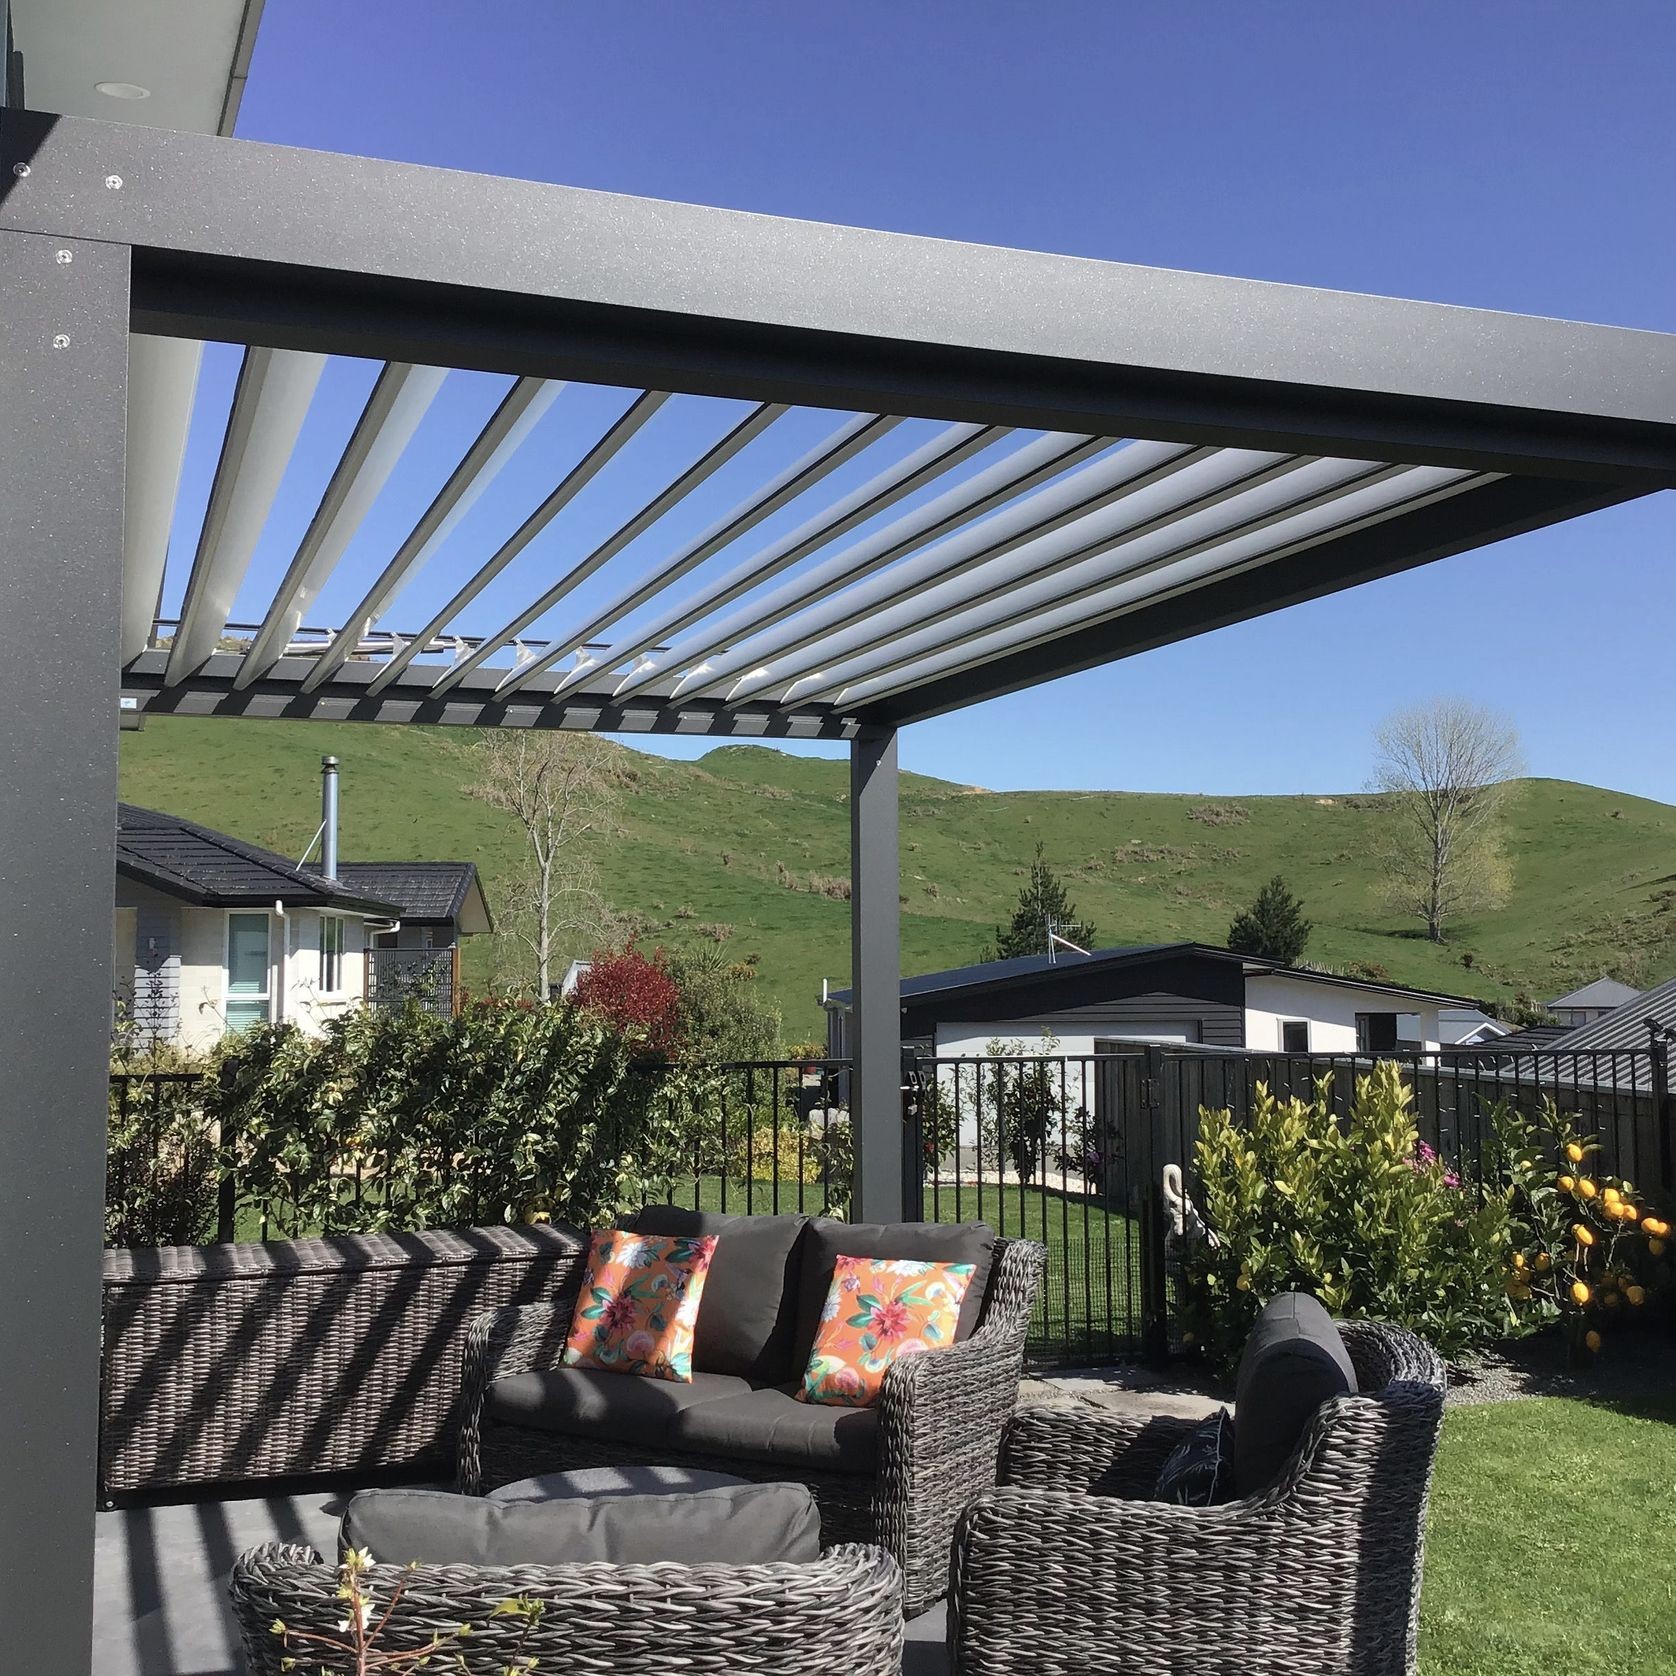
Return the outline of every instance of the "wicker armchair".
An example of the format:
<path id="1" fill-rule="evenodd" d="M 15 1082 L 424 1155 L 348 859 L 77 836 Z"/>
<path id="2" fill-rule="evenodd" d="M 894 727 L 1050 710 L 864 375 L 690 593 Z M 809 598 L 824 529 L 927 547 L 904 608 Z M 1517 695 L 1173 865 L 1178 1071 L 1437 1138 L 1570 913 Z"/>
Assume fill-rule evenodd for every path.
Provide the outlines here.
<path id="1" fill-rule="evenodd" d="M 904 1575 L 904 1609 L 913 1616 L 946 1594 L 950 1543 L 959 1512 L 976 1496 L 994 1485 L 1002 1439 L 1015 1408 L 1029 1319 L 1045 1263 L 1045 1249 L 1032 1241 L 997 1240 L 980 1324 L 969 1339 L 943 1350 L 897 1363 L 887 1372 L 879 1402 L 878 1469 L 873 1477 L 810 1469 L 807 1465 L 697 1454 L 670 1446 L 652 1450 L 601 1439 L 524 1428 L 495 1421 L 484 1412 L 491 1384 L 514 1374 L 559 1365 L 574 1300 L 486 1312 L 471 1325 L 463 1368 L 457 1477 L 460 1490 L 476 1494 L 526 1476 L 598 1465 L 667 1464 L 716 1470 L 763 1481 L 796 1481 L 810 1486 L 820 1508 L 825 1538 L 835 1543 L 877 1543 L 896 1559 Z"/>
<path id="2" fill-rule="evenodd" d="M 1023 1411 L 1009 1429 L 1001 1489 L 984 1494 L 965 1513 L 956 1534 L 948 1642 L 956 1676 L 1275 1676 L 1410 1676 L 1414 1669 L 1425 1516 L 1442 1407 L 1444 1368 L 1430 1348 L 1406 1332 L 1367 1323 L 1342 1328 L 1363 1395 L 1333 1399 L 1317 1413 L 1283 1477 L 1268 1490 L 1231 1504 L 1199 1509 L 1150 1501 L 1162 1460 L 1195 1423 L 1050 1408 Z"/>
<path id="3" fill-rule="evenodd" d="M 516 1567 L 501 1568 L 376 1566 L 364 1576 L 377 1622 L 399 1584 L 404 1590 L 375 1644 L 381 1653 L 422 1649 L 436 1636 L 468 1623 L 471 1634 L 448 1641 L 433 1667 L 472 1676 L 499 1676 L 528 1658 L 539 1671 L 635 1676 L 672 1669 L 729 1676 L 898 1676 L 903 1636 L 899 1570 L 877 1547 L 841 1546 L 811 1564 Z M 268 1544 L 244 1554 L 234 1566 L 229 1590 L 252 1676 L 277 1676 L 297 1659 L 296 1672 L 352 1673 L 355 1657 L 296 1639 L 288 1652 L 272 1625 L 341 1640 L 345 1606 L 338 1594 L 338 1572 L 309 1547 Z M 541 1601 L 543 1614 L 528 1630 L 524 1616 L 494 1614 L 495 1605 L 514 1596 Z"/>

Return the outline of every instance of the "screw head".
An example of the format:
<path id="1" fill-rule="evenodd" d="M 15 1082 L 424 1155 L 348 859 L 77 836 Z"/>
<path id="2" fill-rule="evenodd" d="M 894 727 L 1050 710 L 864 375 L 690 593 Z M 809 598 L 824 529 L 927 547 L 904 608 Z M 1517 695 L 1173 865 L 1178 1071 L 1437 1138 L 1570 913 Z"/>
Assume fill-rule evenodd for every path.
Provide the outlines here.
<path id="1" fill-rule="evenodd" d="M 55 254 L 55 258 L 58 265 L 70 265 L 73 260 L 73 252 L 68 249 L 58 249 Z"/>
<path id="2" fill-rule="evenodd" d="M 112 173 L 105 178 L 105 186 L 111 190 L 120 190 L 124 184 L 121 176 Z"/>
<path id="3" fill-rule="evenodd" d="M 21 179 L 29 178 L 32 170 L 27 163 L 17 162 L 12 165 L 12 172 L 15 177 Z"/>
<path id="4" fill-rule="evenodd" d="M 54 349 L 64 349 L 70 346 L 70 339 L 68 334 L 60 333 L 55 335 L 52 341 Z"/>

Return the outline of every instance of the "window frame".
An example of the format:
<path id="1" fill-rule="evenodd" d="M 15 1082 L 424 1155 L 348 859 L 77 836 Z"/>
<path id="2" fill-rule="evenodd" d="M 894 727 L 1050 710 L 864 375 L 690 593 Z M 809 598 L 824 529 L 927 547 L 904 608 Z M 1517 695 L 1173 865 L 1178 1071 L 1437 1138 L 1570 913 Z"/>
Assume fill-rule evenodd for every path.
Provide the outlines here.
<path id="1" fill-rule="evenodd" d="M 319 991 L 322 996 L 341 996 L 344 992 L 345 954 L 346 950 L 345 921 L 342 916 L 322 912 L 319 917 L 317 977 Z"/>
<path id="2" fill-rule="evenodd" d="M 1306 1018 L 1294 1018 L 1282 1017 L 1277 1020 L 1279 1030 L 1280 1052 L 1288 1054 L 1301 1054 L 1306 1055 L 1312 1052 L 1310 1041 L 1310 1027 L 1311 1021 Z M 1303 1031 L 1303 1045 L 1299 1047 L 1287 1046 L 1287 1032 L 1296 1029 Z"/>
<path id="3" fill-rule="evenodd" d="M 222 1017 L 227 1030 L 248 1028 L 250 1023 L 261 1022 L 274 1023 L 278 986 L 275 981 L 274 956 L 273 914 L 269 909 L 226 909 L 222 945 Z M 243 993 L 235 995 L 233 988 L 233 950 L 232 943 L 234 922 L 239 919 L 264 921 L 266 933 L 266 949 L 263 964 L 263 988 L 260 994 Z M 265 1018 L 238 1025 L 233 1024 L 232 1008 L 235 1003 L 263 1004 Z"/>

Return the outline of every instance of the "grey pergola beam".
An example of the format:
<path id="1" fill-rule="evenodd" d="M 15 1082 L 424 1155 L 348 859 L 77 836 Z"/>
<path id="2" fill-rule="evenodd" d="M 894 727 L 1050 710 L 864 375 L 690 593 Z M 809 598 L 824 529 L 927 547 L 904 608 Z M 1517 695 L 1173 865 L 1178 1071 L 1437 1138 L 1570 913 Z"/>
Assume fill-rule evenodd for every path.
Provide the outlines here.
<path id="1" fill-rule="evenodd" d="M 1175 643 L 1636 498 L 1640 489 L 1546 479 L 1506 478 L 1348 535 L 1133 611 L 1111 621 L 1091 623 L 1046 642 L 991 659 L 981 667 L 929 679 L 895 697 L 860 704 L 854 713 L 864 725 L 905 725 Z"/>
<path id="2" fill-rule="evenodd" d="M 98 1457 L 102 1241 L 112 990 L 112 917 L 117 789 L 117 660 L 120 643 L 129 252 L 107 244 L 0 232 L 0 461 L 0 589 L 7 630 L 28 653 L 0 661 L 0 784 L 0 892 L 5 903 L 0 958 L 0 1274 L 0 1609 L 8 1670 L 82 1676 L 91 1666 L 95 1494 Z"/>
<path id="3" fill-rule="evenodd" d="M 1676 477 L 1676 343 L 1663 334 L 942 241 L 34 113 L 7 113 L 0 135 L 0 227 L 75 234 L 134 247 L 134 323 L 141 330 L 846 409 L 1504 471 L 1669 486 Z M 24 191 L 9 178 L 13 161 L 32 168 Z"/>
<path id="4" fill-rule="evenodd" d="M 374 678 L 372 691 L 380 691 L 397 681 L 412 661 L 423 654 L 443 630 L 502 573 L 605 468 L 670 399 L 666 391 L 647 391 L 639 393 L 523 522 L 454 593 L 419 632 L 382 664 Z M 458 671 L 463 676 L 485 661 L 495 648 L 484 642 L 478 649 L 482 655 L 468 660 Z"/>
<path id="5" fill-rule="evenodd" d="M 325 365 L 324 354 L 249 347 L 243 359 L 212 487 L 170 652 L 167 679 L 176 682 L 201 665 L 221 638 L 279 489 Z"/>
<path id="6" fill-rule="evenodd" d="M 632 639 L 604 649 L 596 660 L 597 669 L 613 669 L 658 649 L 658 657 L 628 672 L 616 689 L 619 696 L 631 696 L 670 679 L 671 675 L 703 657 L 705 649 L 759 619 L 763 607 L 759 601 L 679 642 L 665 646 L 666 637 L 683 632 L 920 489 L 996 444 L 1007 432 L 993 427 L 959 424 L 947 428 L 822 511 L 729 570 L 724 576 L 659 616 Z M 577 670 L 568 679 L 579 679 L 588 672 Z"/>
<path id="7" fill-rule="evenodd" d="M 250 648 L 236 682 L 241 687 L 272 668 L 303 621 L 304 614 L 328 578 L 379 495 L 445 379 L 446 369 L 387 362 L 377 377 L 362 412 Z"/>
<path id="8" fill-rule="evenodd" d="M 1492 480 L 1437 467 L 1370 466 L 1365 462 L 1297 462 L 1242 494 L 1178 521 L 1155 517 L 1144 531 L 1087 546 L 1013 580 L 941 590 L 922 615 L 847 662 L 836 658 L 806 694 L 819 702 L 841 694 L 846 705 L 891 695 L 929 673 L 958 672 L 999 654 L 1034 645 L 1233 570 L 1262 566 L 1295 551 Z"/>
<path id="9" fill-rule="evenodd" d="M 649 699 L 617 701 L 610 692 L 584 688 L 557 694 L 548 683 L 506 698 L 497 693 L 500 670 L 476 671 L 446 695 L 436 695 L 426 674 L 374 691 L 379 664 L 369 659 L 351 660 L 332 680 L 310 692 L 301 691 L 296 675 L 310 666 L 306 656 L 287 656 L 273 671 L 242 688 L 234 684 L 242 661 L 239 652 L 217 652 L 183 684 L 166 685 L 162 677 L 167 653 L 154 649 L 143 654 L 122 673 L 122 692 L 141 712 L 193 716 L 230 716 L 474 727 L 526 726 L 614 732 L 681 733 L 720 738 L 848 739 L 855 731 L 853 720 L 818 702 L 730 709 L 713 701 Z"/>
<path id="10" fill-rule="evenodd" d="M 119 657 L 124 664 L 149 646 L 159 607 L 202 356 L 201 343 L 136 335 L 130 337 L 128 393 L 129 408 L 123 573 L 123 614 Z"/>
<path id="11" fill-rule="evenodd" d="M 574 651 L 581 651 L 605 631 L 736 541 L 851 460 L 904 421 L 894 416 L 858 415 L 849 420 L 669 557 L 578 625 L 553 634 L 550 650 L 519 669 L 505 687 L 511 692 Z"/>
<path id="12" fill-rule="evenodd" d="M 554 402 L 563 385 L 538 378 L 524 377 L 516 379 L 467 451 L 370 588 L 302 680 L 302 691 L 311 693 L 333 677 L 354 652 L 365 630 L 377 619 L 440 544 L 446 540 Z"/>

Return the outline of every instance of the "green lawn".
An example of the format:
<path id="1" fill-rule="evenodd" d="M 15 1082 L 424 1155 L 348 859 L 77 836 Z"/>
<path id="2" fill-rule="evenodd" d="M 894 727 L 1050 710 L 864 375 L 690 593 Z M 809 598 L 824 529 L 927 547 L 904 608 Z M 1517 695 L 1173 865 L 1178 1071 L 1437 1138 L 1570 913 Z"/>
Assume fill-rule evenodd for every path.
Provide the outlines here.
<path id="1" fill-rule="evenodd" d="M 1422 1676 L 1590 1676 L 1594 1673 L 1676 1671 L 1676 1395 L 1631 1412 L 1564 1399 L 1532 1399 L 1450 1411 L 1446 1421 L 1434 1492 L 1422 1608 Z"/>

